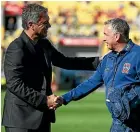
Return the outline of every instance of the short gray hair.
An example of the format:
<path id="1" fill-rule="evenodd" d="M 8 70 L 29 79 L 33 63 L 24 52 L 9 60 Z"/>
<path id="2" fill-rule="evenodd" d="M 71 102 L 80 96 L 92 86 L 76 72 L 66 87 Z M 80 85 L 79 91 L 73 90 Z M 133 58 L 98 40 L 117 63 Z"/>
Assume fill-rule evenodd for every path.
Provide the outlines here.
<path id="1" fill-rule="evenodd" d="M 37 23 L 39 20 L 42 13 L 45 12 L 47 13 L 48 11 L 48 9 L 43 7 L 43 6 L 36 4 L 29 4 L 23 8 L 22 17 L 22 26 L 24 29 L 28 29 L 28 24 L 27 26 L 28 22 L 30 22 Z"/>
<path id="2" fill-rule="evenodd" d="M 106 25 L 110 25 L 112 29 L 112 30 L 114 33 L 118 33 L 121 34 L 122 37 L 125 42 L 128 42 L 129 38 L 129 34 L 130 28 L 128 24 L 125 20 L 118 18 L 113 18 L 115 19 L 111 19 L 105 22 L 104 24 Z"/>

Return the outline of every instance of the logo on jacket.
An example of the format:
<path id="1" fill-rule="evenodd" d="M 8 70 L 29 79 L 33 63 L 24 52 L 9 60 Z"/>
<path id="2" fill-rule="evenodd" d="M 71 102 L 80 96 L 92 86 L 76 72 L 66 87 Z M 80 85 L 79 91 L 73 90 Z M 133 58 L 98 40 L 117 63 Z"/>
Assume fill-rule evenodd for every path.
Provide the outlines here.
<path id="1" fill-rule="evenodd" d="M 122 74 L 123 73 L 129 74 L 128 73 L 131 66 L 131 64 L 129 63 L 125 63 L 123 66 Z"/>

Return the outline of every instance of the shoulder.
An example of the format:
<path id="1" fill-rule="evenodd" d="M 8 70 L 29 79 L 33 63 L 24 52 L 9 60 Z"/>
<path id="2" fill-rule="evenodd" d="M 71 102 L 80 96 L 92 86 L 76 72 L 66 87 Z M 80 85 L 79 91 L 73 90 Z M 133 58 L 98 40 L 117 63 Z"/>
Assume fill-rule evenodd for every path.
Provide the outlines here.
<path id="1" fill-rule="evenodd" d="M 103 60 L 105 60 L 109 57 L 112 56 L 113 52 L 112 54 L 112 51 L 109 51 L 108 53 L 104 55 Z"/>
<path id="2" fill-rule="evenodd" d="M 139 53 L 140 55 L 140 45 L 136 45 L 135 43 L 134 48 L 133 50 L 137 58 L 140 60 Z"/>
<path id="3" fill-rule="evenodd" d="M 40 39 L 39 42 L 42 46 L 43 48 L 47 48 L 50 49 L 54 48 L 54 47 L 51 41 L 47 38 L 42 38 L 44 39 Z"/>
<path id="4" fill-rule="evenodd" d="M 6 51 L 5 58 L 5 62 L 10 61 L 14 64 L 19 64 L 21 62 L 25 52 L 24 52 L 23 48 L 24 50 L 24 42 L 23 44 L 19 38 L 16 38 L 15 40 L 11 42 Z"/>
<path id="5" fill-rule="evenodd" d="M 140 52 L 140 45 L 136 44 L 134 44 L 134 46 L 132 50 L 136 52 Z"/>
<path id="6" fill-rule="evenodd" d="M 18 38 L 17 38 L 10 43 L 7 49 L 7 50 L 12 49 L 22 49 L 24 46 L 24 44 L 20 38 L 19 36 Z"/>
<path id="7" fill-rule="evenodd" d="M 136 44 L 135 43 L 130 53 L 132 57 L 133 56 L 136 60 L 136 57 L 139 61 L 140 59 L 139 55 L 140 53 L 140 46 Z"/>
<path id="8" fill-rule="evenodd" d="M 39 42 L 40 43 L 44 45 L 44 44 L 47 45 L 51 45 L 51 41 L 47 38 L 42 38 L 44 39 L 40 39 Z"/>
<path id="9" fill-rule="evenodd" d="M 105 66 L 107 65 L 105 64 L 110 65 L 111 62 L 112 64 L 112 59 L 111 59 L 114 55 L 113 51 L 108 52 L 106 55 L 105 55 L 101 61 L 101 63 L 100 63 L 102 68 Z"/>
<path id="10" fill-rule="evenodd" d="M 136 62 L 138 61 L 140 64 L 140 56 L 139 58 L 140 50 L 140 45 L 133 43 L 134 45 L 131 50 L 130 53 L 132 57 L 133 59 L 134 57 L 133 61 Z"/>

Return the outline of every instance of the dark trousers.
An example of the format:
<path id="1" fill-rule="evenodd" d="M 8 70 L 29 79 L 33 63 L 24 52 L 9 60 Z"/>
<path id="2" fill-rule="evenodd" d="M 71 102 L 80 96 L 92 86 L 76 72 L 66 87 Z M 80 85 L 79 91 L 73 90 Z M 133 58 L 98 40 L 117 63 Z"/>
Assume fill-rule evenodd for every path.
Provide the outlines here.
<path id="1" fill-rule="evenodd" d="M 5 127 L 5 132 L 51 132 L 51 123 L 47 121 L 46 117 L 45 119 L 46 115 L 44 115 L 40 125 L 38 129 L 32 130 L 34 129 L 25 129 L 21 128 L 9 127 Z"/>
<path id="2" fill-rule="evenodd" d="M 134 108 L 131 110 L 130 119 L 127 121 L 126 122 L 127 125 L 135 131 L 133 132 L 140 132 L 140 105 L 139 105 L 135 108 Z"/>
<path id="3" fill-rule="evenodd" d="M 28 129 L 17 128 L 5 127 L 5 132 L 51 132 L 51 124 L 50 123 L 46 123 L 45 126 L 43 126 L 41 125 L 38 129 L 34 130 Z"/>

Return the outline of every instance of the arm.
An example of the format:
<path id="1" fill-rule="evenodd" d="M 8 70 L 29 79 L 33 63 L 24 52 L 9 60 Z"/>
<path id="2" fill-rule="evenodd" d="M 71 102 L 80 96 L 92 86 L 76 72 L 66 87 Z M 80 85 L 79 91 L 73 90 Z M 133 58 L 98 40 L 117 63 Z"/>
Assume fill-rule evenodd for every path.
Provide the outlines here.
<path id="1" fill-rule="evenodd" d="M 139 80 L 140 83 L 140 59 L 137 55 L 138 58 L 136 64 L 136 70 Z"/>
<path id="2" fill-rule="evenodd" d="M 136 70 L 138 78 L 138 80 L 136 84 L 136 93 L 137 93 L 139 97 L 139 102 L 140 100 L 140 58 L 137 56 L 138 57 L 136 65 Z"/>
<path id="3" fill-rule="evenodd" d="M 69 103 L 70 101 L 74 100 L 78 100 L 86 96 L 90 93 L 95 90 L 103 84 L 102 74 L 101 73 L 100 68 L 101 70 L 100 66 L 100 64 L 97 70 L 93 75 L 94 76 L 92 76 L 87 80 L 81 84 L 79 85 L 74 89 L 73 89 L 67 93 L 63 95 L 62 94 L 63 101 L 65 105 Z"/>
<path id="4" fill-rule="evenodd" d="M 60 67 L 65 69 L 84 70 L 96 70 L 97 67 L 100 61 L 99 62 L 99 57 L 88 57 L 90 58 L 82 57 L 67 57 L 65 56 L 53 47 L 51 43 L 48 41 L 50 47 L 49 47 L 51 50 L 51 54 L 50 52 L 51 56 L 52 64 L 55 66 Z"/>
<path id="5" fill-rule="evenodd" d="M 22 48 L 19 46 L 20 42 L 18 43 L 15 42 L 11 44 L 7 50 L 7 52 L 5 58 L 5 63 L 4 67 L 5 73 L 7 84 L 7 89 L 12 93 L 22 100 L 26 102 L 32 106 L 38 108 L 42 107 L 47 107 L 47 97 L 34 89 L 33 88 L 28 86 L 24 81 L 25 75 L 24 76 L 25 70 L 25 68 L 23 63 L 24 61 L 25 56 Z"/>

